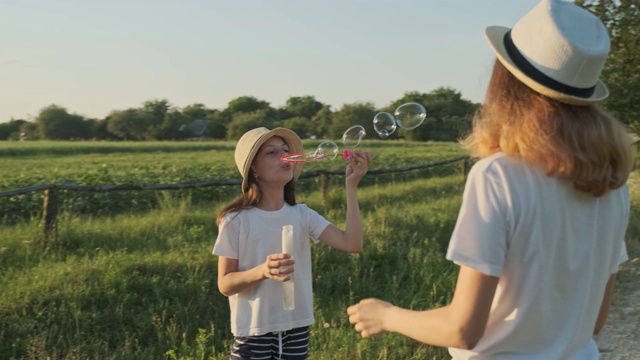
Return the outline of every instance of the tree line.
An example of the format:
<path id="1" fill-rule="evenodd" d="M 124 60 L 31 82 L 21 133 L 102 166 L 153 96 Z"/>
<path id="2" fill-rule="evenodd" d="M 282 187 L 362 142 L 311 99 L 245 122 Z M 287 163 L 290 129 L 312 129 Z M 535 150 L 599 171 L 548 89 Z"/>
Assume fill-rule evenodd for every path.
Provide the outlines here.
<path id="1" fill-rule="evenodd" d="M 313 96 L 291 96 L 283 107 L 273 107 L 267 102 L 251 96 L 242 96 L 231 100 L 225 109 L 210 109 L 200 102 L 181 108 L 174 107 L 167 99 L 155 99 L 144 102 L 141 107 L 113 111 L 103 119 L 90 119 L 70 112 L 62 106 L 52 104 L 42 109 L 33 121 L 14 119 L 0 125 L 0 140 L 66 140 L 175 140 L 201 138 L 236 140 L 246 131 L 259 126 L 274 127 L 285 127 L 293 130 L 303 138 L 326 138 L 339 139 L 347 128 L 353 125 L 363 125 L 369 137 L 374 136 L 373 119 L 378 112 L 393 112 L 399 105 L 409 102 L 421 103 L 427 110 L 427 119 L 423 125 L 411 131 L 399 130 L 393 137 L 422 141 L 430 140 L 453 141 L 470 128 L 473 114 L 480 105 L 462 98 L 461 93 L 451 88 L 439 88 L 429 93 L 408 92 L 385 108 L 378 109 L 370 102 L 346 104 L 336 111 L 332 111 L 330 106 L 319 101 Z"/>

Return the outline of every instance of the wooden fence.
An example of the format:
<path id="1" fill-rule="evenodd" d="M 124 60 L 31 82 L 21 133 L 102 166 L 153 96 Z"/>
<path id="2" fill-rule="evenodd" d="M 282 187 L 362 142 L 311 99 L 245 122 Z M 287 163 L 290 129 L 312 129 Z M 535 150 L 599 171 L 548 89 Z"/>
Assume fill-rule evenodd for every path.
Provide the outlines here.
<path id="1" fill-rule="evenodd" d="M 110 185 L 84 185 L 62 184 L 45 184 L 4 191 L 0 191 L 0 197 L 8 197 L 33 192 L 44 191 L 44 198 L 41 224 L 47 241 L 56 237 L 59 191 L 79 191 L 98 192 L 156 190 L 175 190 L 219 186 L 238 185 L 242 184 L 242 179 L 228 179 L 174 184 L 132 184 Z M 372 175 L 405 172 L 458 162 L 461 162 L 461 174 L 465 178 L 469 168 L 470 156 L 461 156 L 455 158 L 422 164 L 396 168 L 370 169 L 367 174 Z M 336 170 L 317 170 L 302 173 L 299 178 L 302 179 L 320 177 L 320 191 L 324 197 L 328 191 L 331 175 L 344 175 L 344 169 Z"/>

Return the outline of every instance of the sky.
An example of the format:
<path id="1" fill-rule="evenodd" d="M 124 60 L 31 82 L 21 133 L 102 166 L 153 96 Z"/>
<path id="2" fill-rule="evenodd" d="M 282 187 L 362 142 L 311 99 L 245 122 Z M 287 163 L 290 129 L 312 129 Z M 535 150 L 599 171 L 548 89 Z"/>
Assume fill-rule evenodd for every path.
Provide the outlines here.
<path id="1" fill-rule="evenodd" d="M 145 101 L 164 99 L 177 108 L 200 102 L 210 109 L 224 109 L 232 99 L 250 95 L 279 108 L 292 96 L 310 96 L 336 110 L 346 103 L 369 102 L 381 109 L 411 91 L 427 93 L 440 87 L 449 87 L 461 92 L 463 99 L 481 103 L 495 57 L 484 39 L 483 28 L 493 25 L 511 27 L 539 1 L 532 0 L 0 0 L 0 122 L 16 119 L 33 120 L 44 107 L 54 104 L 65 108 L 68 112 L 96 119 L 104 118 L 112 111 L 141 107 Z"/>

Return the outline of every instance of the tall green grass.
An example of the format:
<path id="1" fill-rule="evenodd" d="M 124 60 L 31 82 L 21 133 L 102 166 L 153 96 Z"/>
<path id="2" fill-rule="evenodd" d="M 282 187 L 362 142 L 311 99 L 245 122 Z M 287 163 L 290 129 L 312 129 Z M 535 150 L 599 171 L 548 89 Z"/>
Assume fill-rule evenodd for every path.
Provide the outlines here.
<path id="1" fill-rule="evenodd" d="M 0 343 L 0 358 L 46 358 L 137 359 L 188 358 L 224 359 L 232 340 L 229 330 L 228 302 L 216 289 L 216 258 L 210 254 L 216 235 L 215 214 L 220 205 L 192 206 L 186 199 L 173 199 L 169 193 L 159 208 L 145 214 L 130 214 L 111 217 L 68 216 L 61 218 L 57 242 L 47 248 L 42 248 L 40 230 L 34 222 L 2 228 L 0 235 L 1 250 Z M 402 359 L 437 357 L 443 352 L 394 335 L 375 341 L 361 341 L 348 323 L 345 311 L 347 306 L 365 297 L 374 296 L 385 298 L 404 306 L 423 308 L 444 304 L 449 300 L 455 271 L 442 257 L 447 235 L 451 230 L 460 196 L 461 176 L 453 175 L 448 177 L 367 186 L 360 190 L 360 201 L 366 232 L 366 250 L 360 255 L 345 254 L 321 245 L 313 245 L 313 257 L 316 316 L 311 347 L 313 359 L 371 358 Z M 344 192 L 336 186 L 324 200 L 317 192 L 300 198 L 341 226 L 345 219 Z"/>

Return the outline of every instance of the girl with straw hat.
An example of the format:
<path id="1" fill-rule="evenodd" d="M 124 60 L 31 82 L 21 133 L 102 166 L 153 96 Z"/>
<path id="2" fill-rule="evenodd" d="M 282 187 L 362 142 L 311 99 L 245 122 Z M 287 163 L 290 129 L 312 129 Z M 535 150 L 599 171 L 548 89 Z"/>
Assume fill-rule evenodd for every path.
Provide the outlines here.
<path id="1" fill-rule="evenodd" d="M 356 190 L 371 161 L 371 153 L 355 150 L 345 172 L 347 203 L 346 226 L 344 230 L 338 228 L 304 204 L 297 204 L 295 198 L 295 182 L 300 174 L 302 164 L 292 164 L 280 161 L 280 157 L 287 153 L 300 153 L 303 149 L 300 139 L 292 130 L 281 128 L 271 130 L 262 127 L 248 131 L 238 141 L 235 152 L 235 162 L 243 178 L 242 194 L 223 208 L 217 218 L 219 233 L 212 253 L 218 256 L 218 286 L 221 293 L 229 298 L 231 314 L 231 331 L 236 336 L 229 359 L 284 359 L 295 360 L 308 358 L 309 326 L 314 322 L 312 296 L 312 283 L 310 238 L 344 252 L 360 252 L 363 245 L 363 234 Z M 295 273 L 293 306 L 284 307 L 283 283 L 290 282 Z M 293 226 L 291 253 L 285 254 L 282 247 L 283 226 Z"/>
<path id="2" fill-rule="evenodd" d="M 425 343 L 448 348 L 453 359 L 598 359 L 600 353 L 592 337 L 605 323 L 618 266 L 628 258 L 624 242 L 630 208 L 627 179 L 632 167 L 630 143 L 625 128 L 596 104 L 608 96 L 608 90 L 599 78 L 609 50 L 609 38 L 604 24 L 589 12 L 571 3 L 557 0 L 542 0 L 511 29 L 495 26 L 485 29 L 485 35 L 497 57 L 483 107 L 476 117 L 472 133 L 462 142 L 480 159 L 470 171 L 457 221 L 446 256 L 460 267 L 453 298 L 448 306 L 423 312 L 403 309 L 380 300 L 368 299 L 348 308 L 349 319 L 364 338 L 389 331 L 400 333 Z"/>

